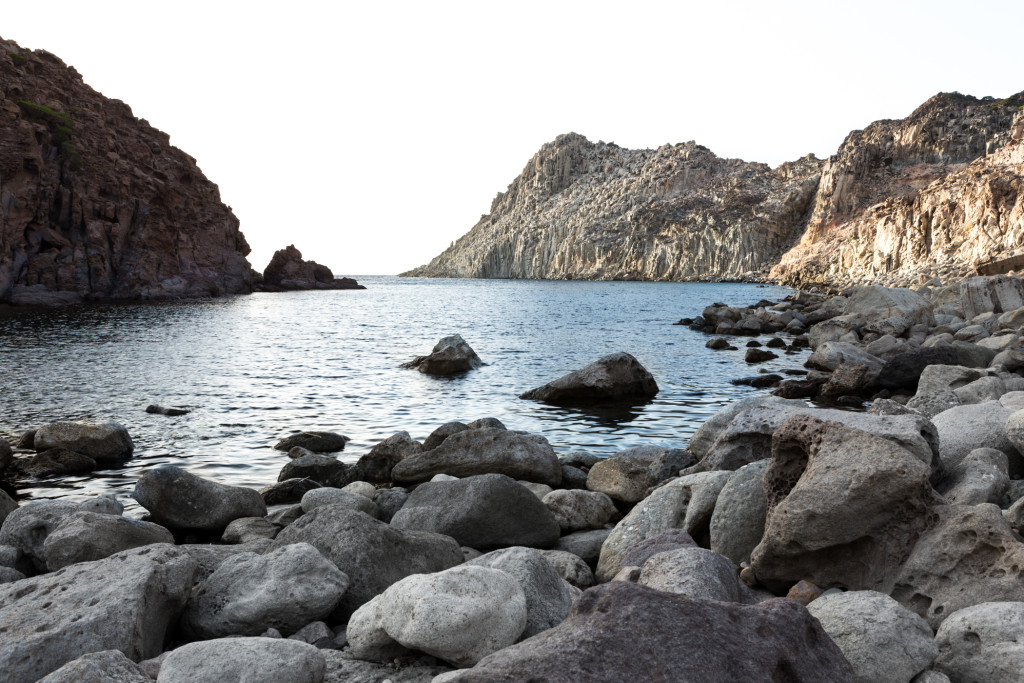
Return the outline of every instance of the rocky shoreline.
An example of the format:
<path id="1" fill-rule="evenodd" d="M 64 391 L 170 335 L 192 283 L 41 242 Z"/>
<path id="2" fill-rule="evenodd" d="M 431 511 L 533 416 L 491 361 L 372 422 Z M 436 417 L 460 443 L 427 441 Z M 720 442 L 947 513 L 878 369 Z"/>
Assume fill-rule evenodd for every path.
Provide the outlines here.
<path id="1" fill-rule="evenodd" d="M 0 667 L 7 681 L 311 681 L 683 680 L 898 681 L 926 683 L 1015 680 L 1024 664 L 1018 624 L 1024 619 L 1024 325 L 1024 278 L 996 276 L 910 288 L 858 287 L 833 296 L 808 291 L 745 308 L 712 305 L 686 324 L 707 333 L 724 354 L 745 344 L 752 368 L 767 354 L 812 352 L 803 369 L 747 381 L 765 389 L 714 414 L 682 448 L 638 447 L 602 459 L 580 451 L 557 454 L 542 435 L 511 431 L 495 418 L 441 425 L 421 443 L 399 431 L 351 463 L 338 459 L 348 440 L 341 434 L 305 430 L 279 442 L 283 465 L 277 481 L 258 491 L 204 479 L 172 465 L 153 468 L 139 476 L 133 498 L 148 512 L 145 520 L 128 518 L 114 498 L 18 503 L 0 491 Z M 126 462 L 135 445 L 121 424 L 50 423 L 26 434 L 13 446 L 0 439 L 0 469 L 25 471 Z M 522 399 L 574 403 L 645 400 L 659 391 L 656 380 L 629 354 L 620 352 L 524 394 Z M 467 372 L 482 363 L 460 337 L 450 337 L 435 347 L 439 369 Z"/>

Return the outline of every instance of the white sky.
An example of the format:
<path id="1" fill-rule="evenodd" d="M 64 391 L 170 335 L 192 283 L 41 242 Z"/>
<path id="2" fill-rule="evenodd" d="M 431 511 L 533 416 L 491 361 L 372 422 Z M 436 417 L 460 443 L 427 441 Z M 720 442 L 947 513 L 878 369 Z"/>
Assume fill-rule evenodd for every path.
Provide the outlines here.
<path id="1" fill-rule="evenodd" d="M 46 49 L 73 65 L 94 89 L 130 104 L 135 114 L 171 135 L 171 142 L 193 156 L 239 217 L 257 270 L 264 269 L 273 251 L 290 243 L 339 275 L 395 273 L 425 263 L 471 227 L 544 142 L 569 130 L 634 149 L 694 139 L 719 155 L 777 164 L 813 152 L 823 158 L 832 154 L 848 132 L 881 118 L 901 118 L 940 90 L 1004 97 L 1024 89 L 1024 2 L 827 2 L 567 2 L 518 0 L 514 2 L 274 2 L 49 0 L 42 2 L 5 2 L 0 13 L 0 35 L 25 47 Z"/>

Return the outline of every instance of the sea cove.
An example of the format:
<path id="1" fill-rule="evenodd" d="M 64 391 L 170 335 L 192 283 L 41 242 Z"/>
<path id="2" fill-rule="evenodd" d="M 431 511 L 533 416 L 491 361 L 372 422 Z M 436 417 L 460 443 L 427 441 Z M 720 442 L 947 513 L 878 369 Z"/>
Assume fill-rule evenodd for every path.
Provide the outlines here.
<path id="1" fill-rule="evenodd" d="M 672 323 L 715 302 L 747 306 L 763 298 L 779 300 L 791 289 L 743 284 L 450 280 L 362 276 L 367 291 L 277 293 L 208 300 L 130 304 L 91 304 L 55 309 L 11 309 L 0 314 L 0 352 L 4 389 L 0 394 L 0 434 L 15 444 L 20 432 L 56 420 L 114 419 L 126 426 L 135 443 L 135 455 L 123 466 L 82 475 L 20 481 L 19 497 L 80 500 L 101 493 L 115 493 L 126 505 L 136 478 L 147 469 L 168 462 L 223 483 L 260 488 L 274 483 L 287 458 L 272 445 L 298 430 L 334 430 L 352 438 L 340 459 L 353 462 L 381 440 L 403 429 L 419 441 L 446 421 L 496 417 L 510 427 L 544 435 L 560 455 L 576 449 L 603 456 L 640 444 L 683 448 L 696 428 L 720 408 L 755 391 L 729 382 L 758 372 L 737 353 L 720 354 L 704 347 L 707 336 Z M 627 409 L 604 410 L 563 408 L 517 399 L 518 394 L 617 350 L 629 350 L 653 373 L 661 390 L 652 402 Z M 458 378 L 433 378 L 398 366 L 431 348 L 440 337 L 460 333 L 488 365 Z M 179 418 L 145 413 L 152 404 L 189 407 L 193 412 Z M 801 365 L 803 353 L 756 366 L 774 370 Z"/>

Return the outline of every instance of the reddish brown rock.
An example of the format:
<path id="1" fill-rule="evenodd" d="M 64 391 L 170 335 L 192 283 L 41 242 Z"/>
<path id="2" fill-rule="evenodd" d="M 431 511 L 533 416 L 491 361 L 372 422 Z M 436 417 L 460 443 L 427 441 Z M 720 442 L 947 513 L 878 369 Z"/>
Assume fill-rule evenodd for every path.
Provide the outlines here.
<path id="1" fill-rule="evenodd" d="M 85 299 L 197 297 L 247 293 L 253 288 L 250 268 L 245 258 L 250 249 L 231 210 L 222 203 L 217 186 L 205 177 L 192 157 L 170 145 L 169 136 L 134 116 L 125 103 L 105 97 L 85 84 L 77 71 L 46 51 L 22 49 L 16 43 L 0 39 L 0 194 L 5 208 L 0 226 L 0 302 L 27 304 L 71 303 Z"/>
<path id="2" fill-rule="evenodd" d="M 293 244 L 283 249 L 276 251 L 263 274 L 261 288 L 265 291 L 277 291 L 323 289 L 366 289 L 351 278 L 336 278 L 330 268 L 312 261 L 303 261 L 301 253 Z"/>

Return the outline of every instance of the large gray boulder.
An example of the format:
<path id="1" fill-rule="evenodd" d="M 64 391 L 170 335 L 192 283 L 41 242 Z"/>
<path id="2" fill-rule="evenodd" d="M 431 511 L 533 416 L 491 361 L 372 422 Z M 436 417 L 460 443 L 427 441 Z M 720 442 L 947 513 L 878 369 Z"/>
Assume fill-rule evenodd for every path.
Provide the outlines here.
<path id="1" fill-rule="evenodd" d="M 713 551 L 697 547 L 685 547 L 653 555 L 644 563 L 637 583 L 655 589 L 689 597 L 730 602 L 753 602 L 749 598 L 750 590 L 740 581 L 736 566 L 727 558 Z"/>
<path id="2" fill-rule="evenodd" d="M 0 642 L 0 670 L 6 683 L 32 683 L 84 654 L 113 649 L 120 650 L 134 661 L 154 657 L 162 651 L 165 634 L 184 606 L 194 578 L 196 564 L 187 554 L 172 546 L 158 545 L 124 551 L 103 560 L 72 565 L 51 574 L 0 586 L 0 623 L 4 630 Z"/>
<path id="3" fill-rule="evenodd" d="M 1008 491 L 1010 481 L 1008 475 L 1008 460 L 1005 454 L 1000 451 L 989 448 L 978 448 L 970 452 L 958 465 L 947 472 L 941 484 L 937 489 L 949 504 L 972 505 L 986 503 L 1001 504 Z"/>
<path id="4" fill-rule="evenodd" d="M 689 534 L 681 529 L 668 529 L 632 546 L 624 556 L 622 560 L 623 566 L 642 568 L 648 560 L 656 555 L 669 552 L 683 548 L 699 548 L 697 544 Z"/>
<path id="5" fill-rule="evenodd" d="M 245 553 L 254 553 L 261 554 L 267 551 L 272 543 L 271 539 L 263 538 L 258 538 L 240 544 L 226 545 L 206 543 L 184 544 L 176 546 L 187 554 L 199 564 L 196 573 L 195 584 L 206 579 L 229 558 Z"/>
<path id="6" fill-rule="evenodd" d="M 359 458 L 357 464 L 367 481 L 373 482 L 384 483 L 391 481 L 391 474 L 394 466 L 406 458 L 421 453 L 424 449 L 423 445 L 411 438 L 408 432 L 401 431 L 376 444 L 368 453 Z"/>
<path id="7" fill-rule="evenodd" d="M 44 549 L 44 541 L 60 524 L 63 520 L 78 511 L 78 505 L 65 501 L 42 500 L 30 502 L 10 512 L 0 527 L 0 545 L 12 546 L 29 559 L 38 572 L 46 571 L 46 561 Z"/>
<path id="8" fill-rule="evenodd" d="M 503 474 L 487 474 L 455 480 L 430 482 L 418 486 L 390 522 L 393 528 L 434 532 L 454 538 L 461 545 L 483 550 L 514 546 L 550 548 L 560 536 L 560 526 L 552 512 L 528 489 Z"/>
<path id="9" fill-rule="evenodd" d="M 247 637 L 243 638 L 227 638 L 191 643 L 171 651 L 162 662 L 158 679 L 159 683 L 213 683 L 271 681 L 275 683 L 321 683 L 325 680 L 326 662 L 322 652 L 311 645 L 294 640 L 277 638 Z"/>
<path id="10" fill-rule="evenodd" d="M 849 343 L 837 341 L 830 341 L 822 344 L 810 355 L 805 363 L 807 367 L 828 372 L 836 371 L 841 365 L 854 365 L 867 367 L 871 377 L 877 377 L 884 364 L 882 360 L 868 353 L 860 347 Z"/>
<path id="11" fill-rule="evenodd" d="M 43 544 L 43 553 L 48 571 L 53 571 L 75 563 L 98 560 L 128 549 L 159 543 L 174 544 L 173 535 L 165 528 L 156 524 L 130 519 L 117 515 L 79 511 L 64 519 L 46 538 Z"/>
<path id="12" fill-rule="evenodd" d="M 849 664 L 815 619 L 796 601 L 778 599 L 751 606 L 689 598 L 625 582 L 614 582 L 587 590 L 577 601 L 566 620 L 558 626 L 483 659 L 473 668 L 444 676 L 445 683 L 540 680 L 553 681 L 646 681 L 656 677 L 666 680 L 726 683 L 775 680 L 841 683 L 854 681 Z"/>
<path id="13" fill-rule="evenodd" d="M 890 591 L 900 559 L 905 558 L 925 527 L 933 495 L 929 482 L 930 468 L 909 451 L 891 441 L 833 422 L 828 422 L 806 415 L 798 415 L 786 421 L 773 436 L 772 458 L 765 473 L 763 485 L 768 505 L 764 536 L 751 555 L 751 569 L 757 580 L 772 590 L 785 590 L 804 578 L 819 586 Z"/>
<path id="14" fill-rule="evenodd" d="M 133 496 L 151 515 L 152 521 L 170 528 L 207 530 L 221 532 L 233 520 L 244 517 L 266 516 L 267 509 L 262 497 L 256 490 L 243 487 L 224 485 L 192 474 L 175 465 L 162 465 L 146 472 L 137 480 Z"/>
<path id="15" fill-rule="evenodd" d="M 471 565 L 456 567 L 436 574 L 411 576 L 395 584 L 355 613 L 349 622 L 347 635 L 354 656 L 367 659 L 389 658 L 395 652 L 393 644 L 427 653 L 458 666 L 471 666 L 484 657 L 515 643 L 527 624 L 527 601 L 519 582 L 504 571 Z"/>
<path id="16" fill-rule="evenodd" d="M 763 480 L 769 461 L 765 459 L 742 467 L 731 475 L 718 497 L 710 522 L 710 548 L 738 564 L 749 562 L 752 551 L 760 542 L 763 536 L 767 511 L 767 501 L 763 486 Z"/>
<path id="17" fill-rule="evenodd" d="M 481 367 L 484 363 L 475 352 L 459 334 L 443 337 L 433 348 L 429 355 L 416 357 L 411 361 L 402 365 L 403 368 L 416 369 L 423 374 L 446 376 L 463 373 Z"/>
<path id="18" fill-rule="evenodd" d="M 903 605 L 922 616 L 934 630 L 950 615 L 958 610 L 985 602 L 1018 601 L 1024 597 L 1024 545 L 995 505 L 982 504 L 967 506 L 954 505 L 933 507 L 928 529 L 919 539 L 900 571 L 891 595 Z"/>
<path id="19" fill-rule="evenodd" d="M 524 547 L 513 547 L 491 552 L 468 561 L 465 565 L 487 567 L 503 571 L 518 581 L 525 595 L 527 610 L 527 623 L 519 638 L 531 637 L 560 623 L 564 620 L 572 603 L 572 595 L 568 586 L 551 563 L 538 550 Z"/>
<path id="20" fill-rule="evenodd" d="M 363 478 L 363 471 L 356 465 L 340 461 L 335 456 L 312 453 L 291 460 L 282 468 L 277 481 L 282 482 L 292 479 L 307 479 L 327 487 L 342 488 L 353 482 Z"/>
<path id="21" fill-rule="evenodd" d="M 1020 637 L 1024 629 L 1024 601 L 1007 602 L 987 602 L 964 608 L 952 613 L 940 626 L 935 637 L 938 654 L 933 668 L 948 675 L 950 680 L 981 683 L 1019 680 L 1024 669 L 1024 643 Z"/>
<path id="22" fill-rule="evenodd" d="M 853 668 L 857 683 L 908 683 L 919 673 L 929 667 L 938 653 L 931 628 L 920 616 L 908 610 L 887 595 L 872 591 L 851 591 L 843 593 L 824 595 L 812 601 L 808 606 L 808 612 L 818 620 L 825 631 L 842 651 Z"/>
<path id="23" fill-rule="evenodd" d="M 412 574 L 437 572 L 462 563 L 463 557 L 459 544 L 453 539 L 439 534 L 398 528 L 379 521 L 363 513 L 340 506 L 327 505 L 314 509 L 281 531 L 272 543 L 271 549 L 302 542 L 309 543 L 335 564 L 349 579 L 349 585 L 335 613 L 345 617 L 396 582 Z"/>
<path id="24" fill-rule="evenodd" d="M 988 401 L 978 404 L 958 406 L 937 414 L 932 420 L 938 432 L 941 449 L 941 459 L 946 468 L 955 468 L 972 451 L 978 448 L 991 448 L 1001 451 L 1008 456 L 1010 476 L 1024 474 L 1024 459 L 1007 436 L 1006 424 L 1013 411 L 1005 407 L 998 401 Z"/>
<path id="25" fill-rule="evenodd" d="M 771 457 L 772 434 L 787 420 L 796 415 L 810 415 L 819 419 L 832 421 L 885 438 L 909 450 L 920 460 L 929 466 L 936 476 L 941 475 L 943 461 L 939 459 L 939 436 L 935 426 L 921 415 L 883 415 L 827 409 L 814 409 L 801 401 L 768 397 L 739 412 L 730 411 L 721 419 L 712 418 L 716 423 L 705 431 L 706 424 L 698 432 L 703 455 L 694 453 L 701 461 L 698 466 L 705 470 L 734 470 L 744 465 Z M 712 445 L 704 447 L 711 440 Z"/>
<path id="26" fill-rule="evenodd" d="M 910 289 L 877 285 L 858 286 L 848 297 L 843 309 L 843 316 L 856 326 L 860 327 L 895 317 L 904 319 L 910 326 L 918 324 L 936 325 L 931 303 L 920 294 Z"/>
<path id="27" fill-rule="evenodd" d="M 300 447 L 315 453 L 330 453 L 343 450 L 346 443 L 351 439 L 338 433 L 323 431 L 304 431 L 289 436 L 281 440 L 273 446 L 276 450 L 289 451 L 293 448 Z"/>
<path id="28" fill-rule="evenodd" d="M 195 587 L 182 618 L 182 626 L 186 634 L 195 639 L 219 638 L 231 635 L 255 636 L 273 628 L 286 635 L 290 635 L 307 624 L 327 617 L 336 607 L 349 584 L 348 577 L 314 547 L 306 543 L 297 543 L 280 547 L 264 555 L 245 553 L 229 557 L 204 581 Z"/>
<path id="29" fill-rule="evenodd" d="M 122 462 L 130 458 L 134 449 L 134 445 L 125 427 L 114 421 L 99 423 L 56 422 L 47 424 L 35 430 L 34 449 L 40 452 L 56 448 L 61 448 L 87 456 L 99 463 L 109 464 Z"/>
<path id="30" fill-rule="evenodd" d="M 599 583 L 611 580 L 621 570 L 623 558 L 631 547 L 668 529 L 681 529 L 698 538 L 707 534 L 717 497 L 730 477 L 730 472 L 704 472 L 679 478 L 657 489 L 649 496 L 635 506 L 616 526 L 603 544 L 595 576 Z"/>
<path id="31" fill-rule="evenodd" d="M 151 683 L 152 679 L 144 673 L 141 667 L 117 650 L 105 650 L 86 654 L 68 663 L 41 679 L 39 683 Z"/>
<path id="32" fill-rule="evenodd" d="M 591 491 L 558 489 L 546 494 L 542 500 L 558 521 L 562 533 L 569 533 L 573 531 L 602 528 L 617 511 L 613 502 L 606 494 Z"/>
<path id="33" fill-rule="evenodd" d="M 545 438 L 537 435 L 523 434 L 495 428 L 471 429 L 450 435 L 438 447 L 418 455 L 409 456 L 394 466 L 392 473 L 393 481 L 413 483 L 428 481 L 439 473 L 457 477 L 466 477 L 483 474 L 502 474 L 513 478 L 546 484 L 556 488 L 561 482 L 561 466 L 552 448 Z"/>
<path id="34" fill-rule="evenodd" d="M 600 460 L 592 465 L 587 475 L 586 486 L 589 490 L 604 493 L 615 499 L 630 503 L 635 503 L 644 497 L 649 489 L 668 479 L 676 477 L 682 469 L 694 464 L 693 458 L 684 450 L 648 446 L 628 449 L 608 458 Z"/>
<path id="35" fill-rule="evenodd" d="M 584 590 L 594 584 L 593 572 L 585 561 L 576 554 L 562 550 L 541 550 L 542 555 L 554 568 L 561 578 L 571 585 Z"/>
<path id="36" fill-rule="evenodd" d="M 658 393 L 658 386 L 652 375 L 644 368 L 636 358 L 626 352 L 618 352 L 601 358 L 593 363 L 549 383 L 521 394 L 519 398 L 558 404 L 572 404 L 617 401 L 644 400 L 650 399 Z"/>

